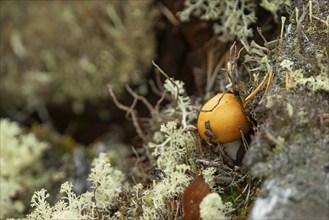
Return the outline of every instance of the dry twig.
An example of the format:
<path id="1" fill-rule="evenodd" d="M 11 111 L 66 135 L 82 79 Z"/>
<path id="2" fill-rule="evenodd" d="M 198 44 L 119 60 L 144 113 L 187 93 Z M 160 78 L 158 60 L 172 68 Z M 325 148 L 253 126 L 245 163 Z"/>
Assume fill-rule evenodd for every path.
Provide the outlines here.
<path id="1" fill-rule="evenodd" d="M 130 107 L 124 105 L 119 102 L 116 97 L 113 91 L 113 86 L 110 84 L 108 84 L 108 87 L 110 95 L 112 98 L 116 106 L 120 109 L 126 112 L 130 115 L 134 126 L 138 135 L 143 141 L 145 143 L 149 142 L 148 141 L 147 137 L 144 133 L 142 129 L 138 120 L 137 112 L 136 111 L 133 107 L 135 106 L 133 105 Z"/>

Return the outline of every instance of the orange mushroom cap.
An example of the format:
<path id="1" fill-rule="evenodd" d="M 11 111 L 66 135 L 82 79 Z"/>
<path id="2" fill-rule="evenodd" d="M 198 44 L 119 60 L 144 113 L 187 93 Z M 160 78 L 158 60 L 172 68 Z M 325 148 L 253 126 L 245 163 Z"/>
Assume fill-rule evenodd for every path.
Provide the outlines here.
<path id="1" fill-rule="evenodd" d="M 240 128 L 242 130 L 243 134 L 247 134 L 250 130 L 251 126 L 250 122 L 241 104 L 238 99 L 234 94 L 228 93 L 219 93 L 208 101 L 201 109 L 198 117 L 197 124 L 198 130 L 202 138 L 207 141 L 215 143 L 227 143 L 241 138 Z"/>

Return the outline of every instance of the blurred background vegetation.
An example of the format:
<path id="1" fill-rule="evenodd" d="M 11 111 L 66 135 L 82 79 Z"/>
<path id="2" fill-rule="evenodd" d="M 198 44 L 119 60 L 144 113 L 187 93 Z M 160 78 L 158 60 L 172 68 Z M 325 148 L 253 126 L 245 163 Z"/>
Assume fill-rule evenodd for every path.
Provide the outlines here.
<path id="1" fill-rule="evenodd" d="M 36 113 L 40 120 L 49 122 L 53 116 L 62 118 L 66 116 L 66 122 L 78 115 L 87 115 L 90 109 L 89 117 L 107 120 L 114 111 L 106 107 L 109 96 L 106 85 L 110 82 L 114 85 L 116 92 L 122 94 L 126 84 L 141 85 L 146 82 L 146 78 L 151 66 L 151 61 L 156 57 L 156 41 L 155 24 L 159 14 L 151 1 L 53 1 L 1 1 L 1 8 L 1 111 L 3 115 L 7 115 L 22 122 L 28 122 L 32 115 Z M 59 125 L 64 130 L 66 125 Z M 58 111 L 64 113 L 57 115 Z M 96 105 L 97 110 L 93 110 Z"/>

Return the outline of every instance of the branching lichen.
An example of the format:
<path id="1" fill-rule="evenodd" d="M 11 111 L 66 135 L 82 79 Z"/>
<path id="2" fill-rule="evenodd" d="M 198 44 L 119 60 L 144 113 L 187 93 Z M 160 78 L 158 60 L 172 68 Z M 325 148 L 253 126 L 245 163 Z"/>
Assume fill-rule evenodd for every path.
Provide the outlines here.
<path id="1" fill-rule="evenodd" d="M 261 4 L 260 5 L 264 8 L 268 10 L 274 14 L 276 14 L 279 9 L 284 5 L 290 6 L 291 4 L 290 0 L 270 0 L 272 1 L 266 0 L 262 0 Z"/>
<path id="2" fill-rule="evenodd" d="M 26 198 L 15 198 L 19 192 L 26 196 L 29 190 L 35 190 L 40 184 L 44 182 L 47 175 L 45 174 L 41 174 L 42 171 L 40 163 L 36 162 L 47 147 L 47 144 L 39 141 L 33 133 L 24 133 L 23 129 L 18 124 L 7 119 L 0 119 L 0 149 L 1 153 L 0 162 L 1 171 L 0 180 L 0 194 L 1 192 L 0 201 L 0 209 L 1 211 L 0 218 L 3 218 L 16 216 L 22 213 L 24 209 L 23 201 L 22 200 Z"/>
<path id="3" fill-rule="evenodd" d="M 192 149 L 195 149 L 195 144 L 193 136 L 186 130 L 181 128 L 177 128 L 177 122 L 171 121 L 166 124 L 161 126 L 161 135 L 155 135 L 156 138 L 155 142 L 149 144 L 149 147 L 154 149 L 152 154 L 157 158 L 157 164 L 158 168 L 162 169 L 167 173 L 173 172 L 175 170 L 175 166 L 180 163 L 184 163 L 184 160 L 187 155 L 187 152 L 192 152 Z"/>
<path id="4" fill-rule="evenodd" d="M 256 21 L 255 11 L 256 5 L 253 0 L 240 0 L 242 1 L 232 0 L 225 1 L 219 0 L 184 0 L 185 7 L 182 11 L 177 14 L 181 21 L 189 21 L 192 14 L 193 14 L 199 17 L 203 20 L 207 20 L 215 21 L 213 28 L 214 32 L 219 35 L 221 40 L 226 41 L 234 40 L 236 38 L 240 39 L 252 36 L 252 31 L 249 26 Z"/>
<path id="5" fill-rule="evenodd" d="M 102 153 L 97 159 L 93 161 L 91 172 L 89 175 L 89 179 L 93 185 L 94 193 L 94 198 L 96 202 L 96 207 L 100 209 L 104 209 L 115 206 L 117 198 L 122 190 L 124 177 L 121 171 L 116 169 L 112 168 L 109 160 L 106 154 Z"/>
<path id="6" fill-rule="evenodd" d="M 144 191 L 143 196 L 143 206 L 142 204 L 143 214 L 140 219 L 150 220 L 159 218 L 165 216 L 168 211 L 169 206 L 168 202 L 172 200 L 181 193 L 182 193 L 191 180 L 191 176 L 188 176 L 186 172 L 191 168 L 184 164 L 179 164 L 181 165 L 176 165 L 174 170 L 169 173 L 161 182 L 155 183 L 151 189 Z"/>
<path id="7" fill-rule="evenodd" d="M 191 153 L 195 148 L 195 144 L 193 136 L 189 132 L 182 128 L 177 128 L 177 124 L 174 120 L 166 124 L 161 126 L 161 133 L 156 134 L 154 142 L 149 144 L 149 148 L 153 149 L 153 154 L 156 158 L 157 167 L 164 171 L 166 175 L 164 179 L 157 183 L 154 183 L 153 188 L 144 192 L 143 201 L 143 219 L 153 219 L 165 214 L 166 208 L 166 201 L 172 199 L 179 194 L 181 194 L 192 178 L 185 173 L 191 169 L 186 158 L 188 158 L 188 153 Z"/>
<path id="8" fill-rule="evenodd" d="M 191 122 L 192 120 L 196 118 L 196 108 L 192 103 L 190 97 L 186 96 L 185 94 L 184 83 L 181 81 L 177 81 L 179 80 L 174 81 L 167 79 L 166 79 L 164 83 L 164 88 L 166 92 L 170 93 L 172 100 L 171 104 L 175 108 L 171 108 L 169 105 L 164 111 L 164 112 L 167 117 L 174 118 L 181 118 L 180 122 L 183 128 L 186 128 L 187 124 Z"/>
<path id="9" fill-rule="evenodd" d="M 112 168 L 106 154 L 102 153 L 93 162 L 93 167 L 89 176 L 89 178 L 93 186 L 93 191 L 84 193 L 78 197 L 72 190 L 72 184 L 68 182 L 62 184 L 60 192 L 64 194 L 61 198 L 55 205 L 51 206 L 46 200 L 49 196 L 45 189 L 35 192 L 31 201 L 31 205 L 35 210 L 27 216 L 27 219 L 84 219 L 107 218 L 113 215 L 113 213 L 109 212 L 109 209 L 116 208 L 118 197 L 124 186 L 123 183 L 123 174 L 118 170 Z"/>
<path id="10" fill-rule="evenodd" d="M 318 54 L 318 63 L 321 69 L 319 73 L 312 74 L 311 76 L 307 77 L 303 76 L 307 74 L 303 74 L 303 70 L 301 69 L 294 70 L 293 67 L 293 62 L 287 59 L 283 60 L 280 64 L 281 67 L 286 70 L 286 89 L 288 90 L 293 89 L 297 89 L 297 85 L 299 87 L 306 88 L 311 91 L 315 92 L 320 91 L 329 91 L 329 77 L 327 73 L 327 72 L 329 68 L 325 68 L 325 64 L 322 64 L 323 56 L 320 54 Z"/>
<path id="11" fill-rule="evenodd" d="M 205 220 L 220 219 L 226 219 L 225 216 L 225 206 L 222 201 L 221 197 L 216 193 L 210 193 L 204 198 L 200 204 L 200 215 L 201 219 Z"/>
<path id="12" fill-rule="evenodd" d="M 254 0 L 229 0 L 225 1 L 219 0 L 184 0 L 184 9 L 176 14 L 181 21 L 185 22 L 189 21 L 191 16 L 193 15 L 200 18 L 201 20 L 212 21 L 214 22 L 213 27 L 214 33 L 219 36 L 219 39 L 226 41 L 231 41 L 235 39 L 241 40 L 253 36 L 253 32 L 250 26 L 257 21 L 256 12 L 258 2 Z M 260 6 L 271 12 L 276 19 L 277 13 L 284 5 L 290 6 L 291 4 L 290 0 L 273 0 L 275 1 L 261 0 Z"/>

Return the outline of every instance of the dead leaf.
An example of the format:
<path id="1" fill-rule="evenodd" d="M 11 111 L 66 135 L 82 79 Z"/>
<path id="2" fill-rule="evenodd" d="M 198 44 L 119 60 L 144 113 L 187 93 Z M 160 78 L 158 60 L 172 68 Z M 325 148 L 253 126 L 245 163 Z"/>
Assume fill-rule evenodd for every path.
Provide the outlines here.
<path id="1" fill-rule="evenodd" d="M 199 206 L 205 196 L 210 193 L 209 187 L 207 183 L 205 183 L 204 179 L 202 174 L 198 174 L 185 190 L 183 194 L 183 204 L 182 202 L 183 210 L 183 220 L 195 220 L 200 219 L 200 211 Z"/>

